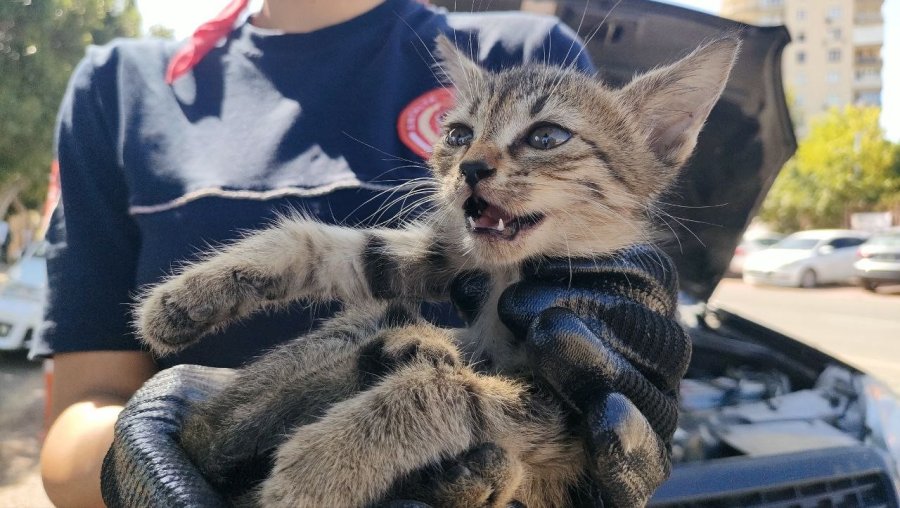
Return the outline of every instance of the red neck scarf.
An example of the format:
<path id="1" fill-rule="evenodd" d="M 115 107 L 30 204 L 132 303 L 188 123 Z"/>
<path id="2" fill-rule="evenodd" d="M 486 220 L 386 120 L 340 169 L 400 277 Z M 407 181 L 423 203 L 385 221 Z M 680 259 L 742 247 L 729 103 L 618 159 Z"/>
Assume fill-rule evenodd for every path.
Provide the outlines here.
<path id="1" fill-rule="evenodd" d="M 232 30 L 240 14 L 247 8 L 249 0 L 231 0 L 227 6 L 214 18 L 198 27 L 187 42 L 175 52 L 170 61 L 165 76 L 166 83 L 170 85 L 180 77 L 188 72 L 225 36 Z"/>

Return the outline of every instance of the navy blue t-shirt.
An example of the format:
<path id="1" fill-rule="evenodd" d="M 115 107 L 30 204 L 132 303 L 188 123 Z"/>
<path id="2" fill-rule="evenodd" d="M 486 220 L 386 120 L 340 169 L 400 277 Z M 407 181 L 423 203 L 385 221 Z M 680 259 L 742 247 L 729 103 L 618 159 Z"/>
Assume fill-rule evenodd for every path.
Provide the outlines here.
<path id="1" fill-rule="evenodd" d="M 397 208 L 376 214 L 385 202 L 397 196 L 383 191 L 405 181 L 427 175 L 422 148 L 435 138 L 435 113 L 446 96 L 433 71 L 433 42 L 438 33 L 447 33 L 487 68 L 500 69 L 533 59 L 560 64 L 577 57 L 576 67 L 591 73 L 592 65 L 571 31 L 555 18 L 521 13 L 449 14 L 409 0 L 390 0 L 347 22 L 306 34 L 282 34 L 243 23 L 189 73 L 170 86 L 162 78 L 176 43 L 123 40 L 91 49 L 74 74 L 60 111 L 56 145 L 63 198 L 52 220 L 48 258 L 50 297 L 43 335 L 54 352 L 142 349 L 131 328 L 131 306 L 138 291 L 210 248 L 270 224 L 277 215 L 299 209 L 324 222 L 358 225 L 391 218 Z M 278 343 L 302 334 L 334 311 L 335 305 L 315 308 L 299 303 L 281 312 L 251 318 L 176 355 L 157 360 L 161 368 L 183 363 L 236 367 Z"/>

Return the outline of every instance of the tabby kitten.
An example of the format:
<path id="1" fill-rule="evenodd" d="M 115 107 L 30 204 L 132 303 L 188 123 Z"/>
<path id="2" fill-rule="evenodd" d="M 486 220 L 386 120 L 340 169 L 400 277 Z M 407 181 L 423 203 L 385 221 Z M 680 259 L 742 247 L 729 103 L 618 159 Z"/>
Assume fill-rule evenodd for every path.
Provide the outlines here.
<path id="1" fill-rule="evenodd" d="M 594 257 L 608 254 L 648 239 L 647 207 L 670 184 L 693 151 L 699 131 L 723 89 L 739 47 L 738 39 L 725 38 L 708 43 L 674 64 L 646 73 L 618 91 L 574 70 L 533 63 L 495 73 L 479 68 L 442 35 L 436 42 L 441 69 L 456 89 L 456 104 L 444 120 L 444 137 L 437 142 L 429 162 L 434 177 L 436 210 L 425 219 L 401 229 L 349 229 L 295 217 L 239 241 L 151 289 L 136 312 L 138 332 L 157 354 L 172 353 L 254 312 L 302 299 L 346 302 L 348 310 L 318 331 L 282 346 L 247 367 L 219 396 L 194 408 L 181 437 L 186 451 L 215 485 L 227 492 L 240 493 L 251 470 L 272 472 L 253 494 L 253 502 L 266 506 L 366 506 L 392 494 L 411 492 L 407 478 L 414 472 L 470 450 L 471 463 L 486 469 L 475 483 L 467 477 L 413 494 L 438 506 L 503 506 L 515 499 L 531 508 L 567 506 L 571 489 L 588 467 L 583 446 L 568 426 L 562 407 L 529 376 L 523 353 L 495 310 L 501 291 L 519 279 L 522 261 L 542 257 Z M 490 273 L 491 289 L 470 327 L 458 330 L 440 329 L 422 322 L 413 310 L 422 301 L 447 300 L 451 281 L 459 272 L 476 268 Z"/>

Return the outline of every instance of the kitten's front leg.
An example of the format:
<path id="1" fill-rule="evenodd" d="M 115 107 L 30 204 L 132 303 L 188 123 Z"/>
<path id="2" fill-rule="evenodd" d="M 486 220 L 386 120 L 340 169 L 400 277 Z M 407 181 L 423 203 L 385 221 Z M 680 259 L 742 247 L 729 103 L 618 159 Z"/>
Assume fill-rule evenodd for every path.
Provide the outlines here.
<path id="1" fill-rule="evenodd" d="M 286 302 L 292 297 L 303 297 L 315 291 L 333 293 L 318 276 L 327 273 L 337 279 L 339 274 L 346 274 L 344 280 L 335 280 L 334 286 L 344 282 L 344 292 L 358 292 L 358 284 L 346 270 L 334 271 L 337 265 L 353 264 L 363 242 L 361 232 L 328 226 L 304 220 L 286 220 L 272 228 L 252 235 L 201 261 L 187 267 L 179 274 L 152 288 L 136 312 L 137 324 L 141 337 L 157 353 L 168 354 L 186 347 L 203 336 L 219 330 L 229 323 L 249 315 L 260 308 Z M 331 295 L 323 294 L 324 299 Z"/>
<path id="2" fill-rule="evenodd" d="M 395 296 L 424 297 L 423 292 L 441 286 L 428 280 L 443 275 L 440 268 L 427 265 L 447 258 L 430 254 L 432 233 L 426 226 L 412 226 L 403 230 L 360 230 L 326 225 L 307 220 L 283 220 L 274 227 L 248 237 L 203 261 L 187 267 L 178 275 L 151 289 L 137 310 L 136 323 L 140 336 L 158 354 L 170 354 L 186 347 L 207 335 L 262 308 L 282 305 L 302 298 L 322 302 L 334 300 L 353 301 Z"/>

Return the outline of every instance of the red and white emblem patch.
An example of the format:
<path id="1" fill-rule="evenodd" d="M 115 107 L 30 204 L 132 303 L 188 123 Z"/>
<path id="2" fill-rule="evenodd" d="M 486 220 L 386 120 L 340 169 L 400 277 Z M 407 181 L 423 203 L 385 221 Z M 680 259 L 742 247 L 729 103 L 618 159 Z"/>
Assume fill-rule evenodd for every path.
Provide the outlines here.
<path id="1" fill-rule="evenodd" d="M 452 107 L 454 102 L 453 94 L 449 89 L 439 88 L 427 92 L 416 98 L 403 109 L 399 116 L 397 127 L 399 136 L 402 142 L 414 152 L 425 159 L 429 157 L 433 146 L 439 137 L 441 132 L 440 121 L 442 115 Z"/>

